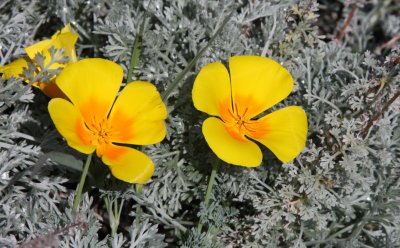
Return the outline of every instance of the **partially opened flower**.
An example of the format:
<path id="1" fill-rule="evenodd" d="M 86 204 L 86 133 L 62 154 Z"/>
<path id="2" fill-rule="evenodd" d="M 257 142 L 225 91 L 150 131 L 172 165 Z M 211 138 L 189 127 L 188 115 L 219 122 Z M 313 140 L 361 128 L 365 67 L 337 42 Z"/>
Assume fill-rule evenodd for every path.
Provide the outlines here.
<path id="1" fill-rule="evenodd" d="M 199 110 L 213 116 L 205 120 L 202 127 L 203 134 L 209 146 L 219 158 L 230 164 L 252 167 L 259 166 L 262 160 L 262 153 L 257 143 L 262 144 L 267 147 L 283 162 L 287 162 L 295 158 L 301 151 L 305 145 L 308 126 L 306 114 L 302 108 L 297 106 L 286 107 L 269 114 L 259 117 L 265 111 L 287 97 L 293 89 L 293 79 L 288 71 L 279 64 L 271 59 L 257 56 L 237 56 L 231 58 L 229 62 L 229 73 L 224 65 L 218 62 L 212 63 L 203 67 L 195 80 L 192 93 L 194 106 Z"/>
<path id="2" fill-rule="evenodd" d="M 96 153 L 109 168 L 114 176 L 119 179 L 131 183 L 145 183 L 151 176 L 154 170 L 153 161 L 143 153 L 137 150 L 123 145 L 124 144 L 147 145 L 157 143 L 164 139 L 166 133 L 165 120 L 168 113 L 155 86 L 147 82 L 138 81 L 128 84 L 120 93 L 116 99 L 123 77 L 123 69 L 114 62 L 103 59 L 84 59 L 66 66 L 56 79 L 57 86 L 63 91 L 70 101 L 60 98 L 53 98 L 49 103 L 48 107 L 50 115 L 57 129 L 71 147 L 85 154 Z"/>
<path id="3" fill-rule="evenodd" d="M 56 32 L 50 39 L 46 39 L 26 48 L 27 57 L 18 59 L 4 66 L 0 66 L 0 72 L 3 78 L 7 79 L 11 77 L 21 78 L 25 81 L 28 81 L 23 74 L 24 69 L 28 68 L 28 62 L 34 63 L 36 66 L 36 73 L 38 73 L 41 69 L 35 60 L 35 56 L 39 53 L 45 56 L 44 66 L 48 66 L 51 61 L 51 55 L 49 50 L 52 46 L 57 49 L 63 49 L 63 54 L 57 59 L 61 59 L 64 57 L 68 57 L 70 62 L 74 62 L 77 61 L 75 48 L 75 44 L 78 38 L 78 35 L 72 31 L 71 27 L 68 23 L 63 29 Z M 33 83 L 32 85 L 42 90 L 47 95 L 50 97 L 62 97 L 63 94 L 55 84 L 54 77 L 52 81 L 47 83 L 38 81 Z M 64 64 L 56 62 L 50 65 L 48 69 L 55 69 L 62 68 L 66 65 Z"/>

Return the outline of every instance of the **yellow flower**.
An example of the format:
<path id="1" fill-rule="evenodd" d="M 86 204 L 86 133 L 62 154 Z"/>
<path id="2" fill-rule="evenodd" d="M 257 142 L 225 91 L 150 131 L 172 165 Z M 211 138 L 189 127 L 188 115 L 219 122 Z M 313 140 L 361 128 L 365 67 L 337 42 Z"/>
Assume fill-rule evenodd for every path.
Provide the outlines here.
<path id="1" fill-rule="evenodd" d="M 278 63 L 270 59 L 257 56 L 237 56 L 231 58 L 229 62 L 230 73 L 223 64 L 217 62 L 209 64 L 202 68 L 195 80 L 192 92 L 194 106 L 199 110 L 213 116 L 206 119 L 202 126 L 202 131 L 209 146 L 220 159 L 231 164 L 252 167 L 260 165 L 262 158 L 262 153 L 255 141 L 267 147 L 283 162 L 287 162 L 295 158 L 305 146 L 308 125 L 306 115 L 303 109 L 297 106 L 289 106 L 258 118 L 264 111 L 281 101 L 289 95 L 293 87 L 293 79 L 288 71 Z"/>
<path id="2" fill-rule="evenodd" d="M 74 63 L 68 64 L 56 78 L 56 84 L 63 91 L 70 101 L 60 98 L 53 98 L 49 103 L 48 107 L 50 115 L 57 129 L 66 140 L 68 145 L 82 153 L 89 154 L 95 151 L 105 164 L 109 166 L 112 173 L 118 179 L 131 183 L 145 183 L 151 176 L 154 170 L 153 161 L 147 156 L 138 150 L 120 145 L 125 144 L 147 145 L 157 143 L 163 140 L 166 134 L 165 120 L 167 115 L 167 110 L 155 86 L 147 82 L 138 81 L 130 83 L 124 88 L 116 99 L 123 77 L 123 69 L 114 62 L 103 59 L 93 58 L 95 59 L 84 59 Z"/>
<path id="3" fill-rule="evenodd" d="M 68 56 L 71 63 L 77 61 L 75 48 L 75 44 L 78 38 L 78 35 L 72 31 L 70 24 L 67 24 L 63 29 L 58 31 L 49 39 L 44 40 L 25 48 L 25 50 L 28 56 L 23 58 L 18 59 L 4 66 L 0 66 L 0 72 L 3 78 L 7 79 L 11 77 L 21 78 L 26 81 L 28 80 L 22 75 L 23 70 L 28 67 L 28 62 L 36 63 L 34 59 L 38 53 L 42 53 L 45 57 L 44 66 L 47 66 L 51 60 L 51 56 L 49 50 L 52 46 L 58 49 L 64 49 L 64 52 L 60 58 Z M 34 82 L 33 85 L 41 90 L 50 97 L 63 97 L 63 94 L 55 84 L 53 79 L 50 83 L 38 82 Z M 66 65 L 59 63 L 54 63 L 48 69 L 52 69 L 62 68 Z M 37 66 L 37 72 L 41 69 Z"/>

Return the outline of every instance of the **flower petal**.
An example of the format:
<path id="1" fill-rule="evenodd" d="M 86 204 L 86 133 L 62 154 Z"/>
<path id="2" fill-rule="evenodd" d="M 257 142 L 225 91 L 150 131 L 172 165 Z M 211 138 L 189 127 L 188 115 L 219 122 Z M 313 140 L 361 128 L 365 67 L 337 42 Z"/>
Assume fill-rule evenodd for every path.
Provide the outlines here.
<path id="1" fill-rule="evenodd" d="M 91 145 L 89 140 L 92 134 L 86 127 L 82 117 L 78 111 L 69 101 L 59 98 L 55 98 L 50 101 L 48 105 L 48 109 L 51 117 L 56 127 L 59 132 L 67 141 L 68 145 L 82 153 L 89 154 L 95 151 L 95 146 Z"/>
<path id="2" fill-rule="evenodd" d="M 64 49 L 64 51 L 63 55 L 69 57 L 69 61 L 72 62 L 76 62 L 77 60 L 75 48 L 75 44 L 78 38 L 78 35 L 72 32 L 64 32 L 66 33 L 62 33 L 55 38 L 54 41 L 52 38 L 52 44 L 55 48 L 60 49 Z"/>
<path id="3" fill-rule="evenodd" d="M 165 104 L 163 103 L 159 93 L 154 85 L 150 83 L 141 81 L 136 81 L 128 84 L 122 91 L 111 110 L 109 119 L 112 127 L 115 131 L 116 135 L 113 135 L 113 142 L 134 144 L 141 145 L 147 145 L 157 143 L 164 139 L 166 134 L 166 127 L 164 121 L 167 116 L 167 110 Z"/>
<path id="4" fill-rule="evenodd" d="M 295 106 L 290 106 L 276 111 L 263 117 L 258 120 L 258 127 L 252 126 L 258 130 L 263 130 L 263 136 L 247 135 L 261 143 L 267 147 L 276 155 L 278 159 L 284 162 L 287 162 L 295 158 L 303 149 L 305 145 L 308 127 L 306 113 L 301 107 Z M 257 135 L 261 134 L 259 131 Z"/>
<path id="5" fill-rule="evenodd" d="M 40 53 L 49 49 L 52 45 L 51 46 L 51 41 L 50 39 L 46 39 L 46 40 L 41 41 L 34 44 L 30 46 L 25 48 L 26 53 L 27 53 L 29 58 L 32 60 L 33 60 L 37 53 Z M 49 57 L 48 59 L 50 59 Z"/>
<path id="6" fill-rule="evenodd" d="M 135 149 L 131 148 L 113 145 L 109 145 L 105 150 L 102 160 L 106 165 L 108 165 L 113 175 L 117 178 L 123 181 L 130 183 L 136 183 L 143 184 L 150 179 L 154 171 L 154 165 L 152 161 L 148 156 L 141 152 Z"/>
<path id="7" fill-rule="evenodd" d="M 208 64 L 201 69 L 195 80 L 192 91 L 192 97 L 195 108 L 210 115 L 216 116 L 220 116 L 220 105 L 224 102 L 228 101 L 231 102 L 231 94 L 230 79 L 229 74 L 225 66 L 222 63 L 216 62 L 214 63 Z"/>
<path id="8" fill-rule="evenodd" d="M 75 49 L 75 44 L 79 36 L 71 30 L 70 26 L 66 25 L 61 31 L 57 31 L 52 37 L 51 39 L 47 39 L 34 44 L 26 48 L 25 49 L 29 57 L 29 58 L 33 60 L 37 53 L 42 53 L 46 57 L 45 62 L 46 66 L 51 60 L 50 54 L 48 50 L 53 46 L 58 49 L 64 49 L 63 56 L 68 56 L 71 62 L 75 62 L 77 61 Z M 63 65 L 56 63 L 49 69 L 55 69 Z"/>
<path id="9" fill-rule="evenodd" d="M 249 167 L 255 167 L 261 165 L 262 155 L 260 148 L 253 142 L 249 140 L 239 140 L 231 136 L 225 128 L 223 122 L 219 119 L 214 117 L 210 117 L 204 121 L 202 128 L 203 134 L 208 144 L 215 154 L 222 160 L 226 162 L 231 164 Z"/>
<path id="10" fill-rule="evenodd" d="M 25 80 L 22 74 L 23 70 L 28 67 L 27 61 L 28 63 L 29 59 L 28 56 L 25 58 L 21 58 L 14 61 L 4 66 L 0 66 L 0 73 L 2 73 L 2 77 L 5 79 L 11 78 L 9 77 L 21 78 Z M 35 82 L 31 85 L 33 86 L 40 89 L 41 90 L 48 96 L 52 98 L 58 97 L 62 98 L 66 98 L 64 94 L 53 81 L 49 83 Z"/>
<path id="11" fill-rule="evenodd" d="M 57 85 L 80 111 L 87 124 L 91 123 L 95 119 L 99 121 L 106 119 L 117 94 L 123 78 L 123 70 L 119 65 L 109 60 L 96 58 L 92 59 L 84 59 L 74 63 L 68 64 L 56 78 L 56 83 Z"/>
<path id="12" fill-rule="evenodd" d="M 52 38 L 58 34 L 61 33 L 61 34 L 71 32 L 73 32 L 72 28 L 69 22 L 68 24 L 64 26 L 61 30 L 55 33 L 52 37 Z"/>
<path id="13" fill-rule="evenodd" d="M 23 78 L 23 77 L 22 73 L 25 68 L 28 68 L 27 59 L 28 58 L 20 58 L 16 60 L 15 60 L 8 64 L 4 66 L 0 66 L 0 73 L 2 73 L 2 78 L 7 79 L 11 78 L 12 77 L 19 78 Z"/>
<path id="14" fill-rule="evenodd" d="M 58 38 L 61 34 L 72 33 L 74 33 L 70 24 L 66 24 L 68 25 L 65 25 L 62 29 L 57 31 L 53 34 L 49 40 L 53 41 Z"/>
<path id="15" fill-rule="evenodd" d="M 254 106 L 248 106 L 248 114 L 251 114 L 253 117 L 266 110 L 282 100 L 289 95 L 294 85 L 292 76 L 290 74 L 283 66 L 271 59 L 258 56 L 236 56 L 231 58 L 229 63 L 231 79 L 233 102 L 235 107 L 236 101 L 241 102 L 251 101 L 257 104 Z"/>

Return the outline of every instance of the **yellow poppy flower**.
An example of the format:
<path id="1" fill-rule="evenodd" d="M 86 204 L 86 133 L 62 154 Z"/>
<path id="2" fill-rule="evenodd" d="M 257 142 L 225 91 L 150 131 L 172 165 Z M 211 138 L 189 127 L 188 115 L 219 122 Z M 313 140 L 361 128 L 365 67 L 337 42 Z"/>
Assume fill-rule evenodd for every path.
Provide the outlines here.
<path id="1" fill-rule="evenodd" d="M 56 78 L 56 84 L 63 91 L 70 101 L 62 98 L 54 98 L 49 102 L 48 109 L 51 117 L 57 129 L 71 147 L 85 154 L 96 153 L 109 168 L 114 176 L 119 179 L 131 183 L 144 183 L 153 175 L 154 165 L 150 158 L 138 150 L 120 145 L 125 144 L 147 145 L 157 143 L 163 140 L 166 134 L 165 120 L 167 115 L 167 110 L 155 86 L 147 82 L 137 81 L 129 84 L 124 88 L 116 99 L 123 77 L 122 67 L 111 61 L 95 58 L 93 59 L 84 59 L 74 63 L 68 64 Z"/>
<path id="2" fill-rule="evenodd" d="M 5 79 L 12 77 L 21 78 L 27 81 L 22 74 L 23 70 L 28 67 L 28 62 L 36 63 L 34 59 L 37 53 L 42 53 L 45 57 L 44 66 L 48 65 L 51 60 L 51 56 L 49 50 L 52 46 L 58 49 L 64 49 L 64 52 L 61 57 L 68 56 L 70 62 L 76 62 L 77 60 L 75 48 L 75 44 L 78 38 L 78 35 L 72 31 L 70 24 L 67 24 L 63 29 L 58 31 L 49 39 L 44 40 L 37 43 L 26 48 L 25 50 L 28 56 L 23 58 L 18 59 L 4 66 L 0 66 L 0 73 L 3 73 L 2 77 Z M 50 97 L 64 97 L 62 92 L 54 83 L 54 79 L 50 83 L 38 82 L 34 82 L 32 85 L 40 89 L 47 95 Z M 51 69 L 63 68 L 66 65 L 58 63 L 54 63 L 48 68 Z M 39 66 L 36 70 L 40 70 Z"/>
<path id="3" fill-rule="evenodd" d="M 257 56 L 235 56 L 230 59 L 229 63 L 230 73 L 223 64 L 217 62 L 206 65 L 201 70 L 195 80 L 192 92 L 194 106 L 199 110 L 213 116 L 206 119 L 202 126 L 202 132 L 209 146 L 220 159 L 231 164 L 252 167 L 260 165 L 262 160 L 262 153 L 255 141 L 267 147 L 283 162 L 287 162 L 295 158 L 301 151 L 305 145 L 308 126 L 306 114 L 302 108 L 297 106 L 286 107 L 257 119 L 256 118 L 265 111 L 288 96 L 292 90 L 294 84 L 293 79 L 288 71 L 278 63 L 270 59 Z"/>

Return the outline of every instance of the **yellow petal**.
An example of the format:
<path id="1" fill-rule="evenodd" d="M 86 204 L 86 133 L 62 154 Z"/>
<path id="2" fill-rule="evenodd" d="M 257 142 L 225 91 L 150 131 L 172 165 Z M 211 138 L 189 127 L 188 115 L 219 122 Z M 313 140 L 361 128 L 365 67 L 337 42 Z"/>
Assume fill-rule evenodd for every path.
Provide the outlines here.
<path id="1" fill-rule="evenodd" d="M 27 53 L 29 58 L 33 60 L 36 55 L 36 54 L 41 53 L 46 50 L 47 50 L 52 46 L 51 43 L 50 39 L 46 39 L 46 40 L 41 41 L 34 44 L 26 48 L 25 49 L 26 53 Z M 48 59 L 50 59 L 49 57 Z M 46 57 L 47 59 L 47 56 Z"/>
<path id="2" fill-rule="evenodd" d="M 50 101 L 48 105 L 48 109 L 51 117 L 56 127 L 59 132 L 67 141 L 68 145 L 82 153 L 89 154 L 95 151 L 95 146 L 91 145 L 89 140 L 91 140 L 91 132 L 87 128 L 84 122 L 82 117 L 78 111 L 69 101 L 59 98 L 55 98 Z"/>
<path id="3" fill-rule="evenodd" d="M 123 76 L 123 70 L 119 65 L 111 61 L 97 58 L 91 59 L 84 59 L 74 63 L 68 64 L 56 78 L 56 84 L 80 111 L 87 124 L 91 123 L 93 120 L 100 121 L 106 119 L 120 87 Z"/>
<path id="4" fill-rule="evenodd" d="M 73 32 L 72 28 L 69 22 L 66 26 L 65 24 L 65 27 L 63 29 L 62 28 L 60 32 L 62 33 Z"/>
<path id="5" fill-rule="evenodd" d="M 204 121 L 202 128 L 203 134 L 208 144 L 215 154 L 222 160 L 230 164 L 243 166 L 250 167 L 255 167 L 261 165 L 262 155 L 260 148 L 253 142 L 249 140 L 239 140 L 231 136 L 225 128 L 223 122 L 219 119 L 214 117 L 210 117 Z"/>
<path id="6" fill-rule="evenodd" d="M 63 55 L 69 57 L 69 61 L 71 62 L 75 62 L 77 61 L 75 48 L 75 44 L 78 38 L 78 35 L 72 32 L 65 32 L 67 33 L 62 33 L 52 40 L 52 44 L 55 48 L 60 49 L 64 49 L 64 51 Z"/>
<path id="7" fill-rule="evenodd" d="M 197 76 L 194 83 L 192 93 L 192 97 L 195 108 L 210 115 L 216 116 L 220 116 L 220 105 L 228 101 L 230 104 L 231 100 L 230 80 L 228 72 L 225 66 L 219 62 L 215 62 L 207 65 L 203 67 Z"/>
<path id="8" fill-rule="evenodd" d="M 253 107 L 247 111 L 249 111 L 253 117 L 271 107 L 282 100 L 289 95 L 293 87 L 293 78 L 287 70 L 278 63 L 271 59 L 258 56 L 236 56 L 231 58 L 229 63 L 231 79 L 233 100 L 235 106 L 236 102 L 245 102 L 251 99 L 251 101 L 257 103 L 257 107 Z"/>
<path id="9" fill-rule="evenodd" d="M 287 162 L 295 158 L 303 149 L 305 145 L 308 127 L 306 113 L 301 107 L 295 106 L 291 106 L 276 111 L 261 118 L 256 122 L 260 122 L 258 127 L 252 127 L 262 131 L 263 135 L 261 137 L 248 135 L 267 147 L 276 155 L 278 159 L 284 162 Z"/>
<path id="10" fill-rule="evenodd" d="M 64 49 L 63 56 L 68 56 L 71 62 L 75 62 L 77 61 L 75 48 L 75 44 L 78 38 L 77 34 L 71 31 L 67 31 L 71 29 L 66 27 L 62 30 L 57 32 L 53 35 L 51 39 L 47 39 L 34 44 L 26 48 L 25 49 L 29 57 L 33 60 L 37 53 L 42 53 L 46 57 L 44 65 L 47 65 L 51 60 L 50 54 L 48 50 L 53 46 L 57 49 Z M 55 69 L 60 67 L 63 65 L 56 63 L 49 69 Z"/>
<path id="11" fill-rule="evenodd" d="M 29 56 L 24 58 L 20 58 L 4 66 L 0 66 L 0 73 L 2 73 L 2 78 L 7 79 L 8 79 L 12 77 L 18 78 L 22 78 L 24 81 L 28 81 L 27 80 L 22 73 L 24 69 L 28 68 L 28 64 L 26 63 L 30 62 Z M 35 82 L 31 85 L 42 90 L 47 84 L 42 83 L 38 82 Z"/>
<path id="12" fill-rule="evenodd" d="M 23 77 L 22 73 L 24 69 L 28 68 L 27 59 L 28 58 L 20 58 L 4 66 L 0 66 L 0 73 L 2 73 L 2 78 L 7 79 L 11 78 L 12 77 L 19 78 L 23 78 Z"/>
<path id="13" fill-rule="evenodd" d="M 159 93 L 154 85 L 150 83 L 141 81 L 136 81 L 128 84 L 122 91 L 111 110 L 109 119 L 115 134 L 112 141 L 119 143 L 124 143 L 142 145 L 147 145 L 157 143 L 164 139 L 166 134 L 166 127 L 164 121 L 167 116 L 167 110 L 165 104 L 163 103 Z"/>
<path id="14" fill-rule="evenodd" d="M 104 154 L 102 157 L 102 161 L 107 165 L 108 165 L 113 175 L 117 178 L 123 181 L 130 183 L 136 183 L 143 184 L 150 179 L 154 171 L 154 165 L 152 161 L 148 156 L 141 152 L 137 150 L 131 148 L 113 145 L 109 145 L 106 149 Z"/>

